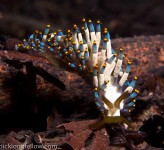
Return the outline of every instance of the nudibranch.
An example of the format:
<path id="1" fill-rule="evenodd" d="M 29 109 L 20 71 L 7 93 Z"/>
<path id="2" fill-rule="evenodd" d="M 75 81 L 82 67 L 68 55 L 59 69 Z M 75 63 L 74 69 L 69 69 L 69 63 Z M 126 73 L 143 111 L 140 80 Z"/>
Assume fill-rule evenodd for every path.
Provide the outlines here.
<path id="1" fill-rule="evenodd" d="M 136 100 L 135 99 L 139 92 L 135 87 L 137 78 L 136 75 L 132 81 L 128 81 L 128 76 L 130 72 L 131 61 L 129 59 L 125 64 L 124 70 L 122 66 L 124 58 L 123 51 L 121 47 L 117 53 L 112 49 L 110 35 L 107 28 L 104 28 L 102 33 L 101 30 L 101 22 L 98 20 L 95 27 L 90 19 L 87 23 L 85 19 L 82 19 L 83 25 L 81 29 L 76 25 L 74 25 L 72 30 L 68 30 L 66 34 L 65 34 L 60 30 L 57 32 L 50 33 L 50 25 L 47 26 L 43 33 L 37 30 L 31 35 L 28 40 L 24 40 L 22 44 L 16 45 L 16 50 L 21 49 L 26 49 L 36 51 L 40 53 L 50 52 L 60 59 L 61 61 L 66 63 L 69 67 L 75 70 L 80 74 L 86 75 L 90 75 L 93 84 L 92 86 L 95 99 L 95 103 L 99 109 L 103 114 L 103 119 L 94 125 L 92 127 L 97 127 L 110 123 L 122 122 L 130 126 L 130 124 L 128 120 L 121 116 L 121 112 L 129 112 L 134 109 Z"/>

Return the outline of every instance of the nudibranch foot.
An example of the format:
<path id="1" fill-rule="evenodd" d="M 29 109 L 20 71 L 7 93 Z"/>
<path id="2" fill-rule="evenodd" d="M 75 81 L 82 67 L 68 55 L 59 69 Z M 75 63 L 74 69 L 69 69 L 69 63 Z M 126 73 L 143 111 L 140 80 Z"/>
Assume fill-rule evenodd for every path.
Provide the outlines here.
<path id="1" fill-rule="evenodd" d="M 125 118 L 121 116 L 110 116 L 112 117 L 107 116 L 105 117 L 101 120 L 91 125 L 90 124 L 90 129 L 97 129 L 101 128 L 105 125 L 116 123 L 124 123 L 129 126 L 128 127 L 128 128 L 132 128 L 132 126 L 129 121 Z"/>

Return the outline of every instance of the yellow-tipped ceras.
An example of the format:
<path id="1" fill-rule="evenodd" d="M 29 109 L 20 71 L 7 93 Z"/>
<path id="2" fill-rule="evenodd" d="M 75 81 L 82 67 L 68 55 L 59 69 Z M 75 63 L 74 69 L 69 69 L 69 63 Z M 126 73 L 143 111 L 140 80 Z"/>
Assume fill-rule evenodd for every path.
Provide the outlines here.
<path id="1" fill-rule="evenodd" d="M 92 127 L 98 127 L 104 124 L 109 123 L 124 122 L 130 126 L 128 120 L 121 116 L 121 112 L 129 112 L 134 109 L 136 100 L 134 100 L 139 92 L 135 87 L 137 76 L 132 81 L 128 81 L 128 77 L 130 72 L 131 61 L 126 62 L 126 66 L 124 69 L 122 66 L 124 58 L 123 53 L 123 48 L 120 48 L 117 53 L 112 49 L 110 35 L 107 28 L 104 28 L 103 32 L 101 32 L 101 24 L 98 20 L 95 27 L 90 19 L 87 23 L 86 19 L 82 19 L 82 31 L 75 23 L 72 30 L 68 30 L 67 34 L 63 34 L 61 30 L 51 33 L 50 30 L 50 25 L 48 25 L 43 33 L 39 32 L 35 32 L 29 37 L 28 41 L 23 41 L 25 45 L 17 45 L 16 49 L 29 47 L 27 48 L 42 53 L 48 51 L 55 54 L 59 58 L 63 61 L 71 68 L 79 72 L 79 74 L 89 74 L 91 79 L 93 80 L 93 91 L 95 98 L 95 103 L 99 109 L 104 115 L 104 118 L 99 122 Z"/>

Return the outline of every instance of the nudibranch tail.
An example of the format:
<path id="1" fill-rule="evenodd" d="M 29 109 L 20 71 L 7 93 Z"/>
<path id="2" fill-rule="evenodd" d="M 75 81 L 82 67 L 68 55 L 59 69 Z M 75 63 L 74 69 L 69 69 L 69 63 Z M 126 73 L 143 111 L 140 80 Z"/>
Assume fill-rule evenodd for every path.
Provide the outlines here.
<path id="1" fill-rule="evenodd" d="M 120 112 L 130 112 L 134 108 L 135 104 L 135 99 L 139 92 L 135 87 L 137 76 L 129 83 L 128 78 L 130 72 L 131 64 L 130 60 L 127 61 L 127 64 L 125 69 L 122 67 L 124 62 L 123 48 L 121 48 L 115 52 L 111 45 L 111 41 L 110 34 L 107 28 L 104 28 L 102 33 L 101 31 L 102 25 L 98 19 L 95 27 L 93 23 L 90 19 L 88 22 L 83 17 L 82 22 L 83 24 L 82 31 L 75 23 L 72 30 L 68 30 L 66 34 L 65 34 L 60 30 L 57 32 L 50 33 L 50 25 L 47 25 L 46 29 L 42 32 L 36 30 L 29 38 L 28 40 L 24 40 L 22 44 L 16 46 L 16 50 L 21 49 L 21 48 L 31 50 L 42 54 L 49 53 L 53 54 L 56 56 L 69 67 L 75 70 L 80 74 L 90 75 L 93 82 L 93 91 L 95 98 L 95 103 L 102 113 L 107 112 L 106 116 L 99 125 L 106 123 L 120 122 L 124 122 L 130 126 L 127 120 L 121 116 Z M 50 58 L 53 63 L 53 58 L 46 55 L 48 60 Z"/>
<path id="2" fill-rule="evenodd" d="M 129 126 L 128 127 L 128 128 L 132 128 L 132 127 L 129 121 L 125 118 L 121 116 L 116 116 L 112 117 L 114 116 L 110 117 L 106 116 L 106 117 L 94 124 L 91 124 L 90 127 L 92 129 L 96 129 L 101 128 L 105 125 L 107 124 L 120 123 L 124 123 Z"/>

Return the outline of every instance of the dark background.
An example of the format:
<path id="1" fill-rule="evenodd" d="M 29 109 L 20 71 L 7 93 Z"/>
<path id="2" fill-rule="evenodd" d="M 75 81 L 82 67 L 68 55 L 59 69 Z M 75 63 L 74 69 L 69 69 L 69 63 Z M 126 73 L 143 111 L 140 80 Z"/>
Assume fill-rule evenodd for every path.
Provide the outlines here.
<path id="1" fill-rule="evenodd" d="M 80 23 L 82 18 L 90 19 L 95 22 L 96 20 L 100 19 L 105 26 L 105 27 L 109 28 L 112 38 L 121 37 L 129 37 L 137 35 L 149 35 L 164 34 L 164 11 L 163 13 L 164 5 L 164 0 L 69 0 L 8 0 L 0 0 L 0 34 L 11 35 L 9 36 L 20 38 L 26 37 L 36 29 L 43 30 L 47 24 L 51 24 L 52 31 L 55 31 L 59 29 L 66 30 L 72 27 L 74 23 L 81 25 Z"/>
<path id="2" fill-rule="evenodd" d="M 81 18 L 91 19 L 94 22 L 99 19 L 102 21 L 103 25 L 109 29 L 112 38 L 123 37 L 130 37 L 144 35 L 158 35 L 156 34 L 164 35 L 164 0 L 69 0 L 71 1 L 65 0 L 0 0 L 0 43 L 6 48 L 3 41 L 9 37 L 12 37 L 20 39 L 26 38 L 37 29 L 44 30 L 47 24 L 51 24 L 51 31 L 55 31 L 60 29 L 65 31 L 73 26 L 74 22 L 81 27 Z M 71 85 L 77 85 L 76 92 L 79 86 L 79 95 L 78 95 L 73 91 L 76 95 L 72 98 L 76 100 L 69 104 L 67 101 L 63 102 L 59 99 L 55 88 L 49 91 L 55 85 L 48 86 L 50 83 L 45 82 L 49 88 L 47 90 L 43 87 L 38 90 L 40 93 L 36 96 L 32 90 L 31 77 L 22 72 L 23 69 L 19 66 L 17 70 L 15 67 L 12 71 L 10 65 L 9 71 L 13 72 L 13 77 L 9 74 L 12 78 L 8 82 L 4 82 L 4 90 L 10 90 L 10 86 L 14 89 L 11 101 L 15 104 L 12 106 L 11 112 L 0 110 L 0 134 L 8 133 L 10 131 L 15 130 L 30 129 L 36 132 L 41 131 L 45 131 L 48 123 L 46 122 L 48 115 L 52 113 L 51 110 L 55 106 L 63 118 L 75 113 L 87 112 L 89 114 L 94 114 L 97 118 L 98 114 L 95 113 L 96 107 L 94 108 L 92 104 L 88 105 L 85 100 L 89 103 L 88 97 L 82 101 L 83 97 L 80 99 L 77 98 L 85 93 L 80 88 L 81 87 L 85 88 L 84 83 L 72 80 L 75 84 Z M 148 66 L 155 67 L 156 57 L 154 57 L 154 53 L 159 54 L 158 52 L 162 51 L 162 44 L 156 47 L 156 43 L 163 43 L 156 40 L 154 40 L 155 45 L 150 50 L 152 52 L 149 56 L 149 51 L 143 50 L 144 53 L 138 56 L 144 56 L 141 60 L 145 61 L 145 64 L 151 62 Z M 144 44 L 148 41 L 151 46 L 151 40 L 145 36 L 142 42 L 139 41 L 136 49 L 140 49 L 145 47 L 149 50 Z M 152 58 L 155 60 L 147 61 L 148 58 Z M 5 74 L 0 74 L 0 80 Z M 68 79 L 63 74 L 63 80 Z M 23 65 L 18 62 L 15 65 Z M 134 43 L 132 37 L 130 42 Z M 31 97 L 35 98 L 34 103 Z M 136 110 L 141 110 L 140 106 Z M 3 67 L 0 66 L 0 72 Z M 42 85 L 42 80 L 40 80 L 40 84 Z M 123 43 L 123 41 L 118 44 L 118 45 Z M 9 96 L 10 99 L 10 94 L 6 92 Z M 9 100 L 4 98 L 2 101 L 5 100 Z M 13 62 L 8 63 L 11 65 Z M 0 105 L 5 108 L 1 103 Z M 13 50 L 12 48 L 8 50 Z M 32 96 L 29 94 L 31 92 Z M 3 87 L 1 84 L 0 87 Z M 130 47 L 134 45 L 130 45 Z"/>

